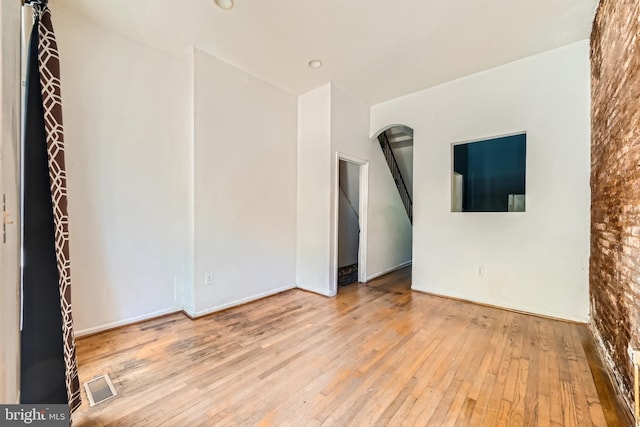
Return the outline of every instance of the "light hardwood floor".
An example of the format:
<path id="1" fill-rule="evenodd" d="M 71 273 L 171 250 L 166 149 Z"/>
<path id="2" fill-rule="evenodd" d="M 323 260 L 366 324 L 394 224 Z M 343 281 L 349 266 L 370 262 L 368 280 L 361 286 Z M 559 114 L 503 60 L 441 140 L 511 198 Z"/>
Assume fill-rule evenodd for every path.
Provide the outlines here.
<path id="1" fill-rule="evenodd" d="M 297 289 L 193 321 L 180 313 L 77 340 L 81 382 L 107 372 L 120 395 L 91 409 L 86 400 L 74 417 L 74 426 L 273 426 L 419 426 L 590 426 L 625 425 L 599 397 L 582 344 L 587 334 L 585 326 L 531 316 L 410 291 L 410 271 L 409 267 L 366 284 L 344 286 L 333 300 Z"/>

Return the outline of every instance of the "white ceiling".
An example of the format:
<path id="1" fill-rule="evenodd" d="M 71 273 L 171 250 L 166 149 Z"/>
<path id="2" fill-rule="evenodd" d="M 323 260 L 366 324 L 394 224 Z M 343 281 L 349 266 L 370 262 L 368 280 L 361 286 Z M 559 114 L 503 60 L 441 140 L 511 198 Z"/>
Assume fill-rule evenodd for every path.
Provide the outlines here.
<path id="1" fill-rule="evenodd" d="M 213 0 L 50 0 L 51 5 L 75 11 L 100 24 L 177 55 L 183 55 L 191 44 L 294 94 L 301 94 L 331 80 L 366 101 L 373 104 L 589 37 L 598 0 L 278 0 L 235 0 L 235 7 L 227 12 L 215 6 Z M 325 66 L 314 71 L 306 63 L 315 58 L 321 59 Z"/>

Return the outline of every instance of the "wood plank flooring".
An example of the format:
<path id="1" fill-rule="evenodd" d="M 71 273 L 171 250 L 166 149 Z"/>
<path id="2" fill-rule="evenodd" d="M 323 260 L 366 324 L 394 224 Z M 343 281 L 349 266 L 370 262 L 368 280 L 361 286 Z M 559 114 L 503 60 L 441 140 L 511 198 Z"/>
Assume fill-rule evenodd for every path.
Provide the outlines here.
<path id="1" fill-rule="evenodd" d="M 193 321 L 180 313 L 77 340 L 81 383 L 108 372 L 118 392 L 118 396 L 91 409 L 86 400 L 74 417 L 74 426 L 475 426 L 601 426 L 626 425 L 601 403 L 582 345 L 586 327 L 423 294 L 411 292 L 409 267 L 365 284 L 344 286 L 333 300 L 297 289 Z"/>

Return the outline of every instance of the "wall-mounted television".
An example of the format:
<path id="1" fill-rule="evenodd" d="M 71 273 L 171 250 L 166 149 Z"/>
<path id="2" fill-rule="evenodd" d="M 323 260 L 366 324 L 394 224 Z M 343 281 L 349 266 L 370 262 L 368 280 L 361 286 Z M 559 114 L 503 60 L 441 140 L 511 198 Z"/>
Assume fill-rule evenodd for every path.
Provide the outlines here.
<path id="1" fill-rule="evenodd" d="M 452 167 L 451 212 L 524 212 L 526 207 L 526 132 L 517 134 L 480 140 L 471 142 L 456 143 L 452 145 Z"/>

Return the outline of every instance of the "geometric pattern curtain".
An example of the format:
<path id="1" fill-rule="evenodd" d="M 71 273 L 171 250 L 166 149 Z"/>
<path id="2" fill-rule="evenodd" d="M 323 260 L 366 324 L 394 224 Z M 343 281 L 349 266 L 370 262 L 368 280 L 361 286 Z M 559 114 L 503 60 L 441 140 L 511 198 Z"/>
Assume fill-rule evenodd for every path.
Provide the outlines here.
<path id="1" fill-rule="evenodd" d="M 34 22 L 30 43 L 26 94 L 25 135 L 23 153 L 23 314 L 22 341 L 21 394 L 23 403 L 68 403 L 72 413 L 81 403 L 71 303 L 71 287 L 66 178 L 62 113 L 59 57 L 49 9 L 44 2 L 33 2 Z"/>

